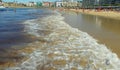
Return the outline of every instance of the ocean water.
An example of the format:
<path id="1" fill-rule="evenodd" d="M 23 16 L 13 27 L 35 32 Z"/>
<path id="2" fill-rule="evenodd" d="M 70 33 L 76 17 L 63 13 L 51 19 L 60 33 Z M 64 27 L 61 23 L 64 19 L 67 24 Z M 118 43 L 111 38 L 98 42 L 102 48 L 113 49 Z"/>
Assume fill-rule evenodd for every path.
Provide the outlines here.
<path id="1" fill-rule="evenodd" d="M 17 8 L 15 12 L 15 9 L 11 8 L 7 8 L 6 10 L 2 11 L 0 11 L 0 55 L 1 53 L 0 58 L 0 65 L 4 63 L 2 62 L 8 62 L 14 60 L 14 57 L 11 57 L 10 59 L 10 57 L 12 53 L 13 52 L 23 48 L 24 46 L 25 48 L 27 44 L 33 42 L 37 40 L 35 37 L 33 38 L 34 35 L 29 34 L 26 30 L 26 27 L 27 25 L 23 23 L 25 22 L 39 18 L 41 18 L 52 14 L 53 13 L 49 10 L 45 9 L 39 9 L 23 8 Z M 33 27 L 36 25 L 31 26 Z"/>
<path id="2" fill-rule="evenodd" d="M 64 18 L 62 14 L 58 11 L 54 11 L 53 10 L 54 14 L 45 17 L 29 20 L 28 20 L 23 23 L 25 26 L 25 32 L 27 32 L 29 34 L 33 35 L 39 39 L 38 41 L 29 44 L 27 45 L 33 46 L 34 50 L 33 53 L 29 54 L 29 58 L 25 61 L 18 65 L 14 67 L 11 67 L 5 69 L 7 70 L 53 70 L 73 70 L 71 69 L 80 70 L 119 70 L 120 68 L 120 61 L 116 54 L 114 53 L 105 46 L 105 45 L 97 43 L 97 42 L 95 39 L 85 32 L 83 32 L 76 28 L 71 27 L 69 24 L 64 21 Z M 43 41 L 45 42 L 42 42 Z"/>
<path id="3" fill-rule="evenodd" d="M 114 53 L 105 46 L 105 45 L 100 44 L 99 45 L 95 39 L 85 32 L 83 32 L 76 28 L 71 27 L 69 24 L 64 21 L 64 18 L 61 13 L 60 14 L 57 10 L 53 11 L 48 10 L 44 9 L 45 10 L 41 9 L 18 9 L 19 15 L 17 18 L 14 18 L 14 21 L 17 22 L 13 24 L 17 26 L 14 26 L 12 31 L 18 33 L 18 35 L 16 36 L 20 36 L 22 34 L 30 36 L 29 35 L 35 36 L 38 40 L 31 42 L 26 45 L 31 46 L 33 47 L 31 48 L 35 50 L 30 54 L 29 54 L 25 52 L 24 51 L 20 53 L 21 55 L 28 56 L 29 58 L 19 64 L 19 63 L 14 67 L 6 67 L 5 70 L 48 70 L 52 69 L 59 70 L 69 70 L 73 69 L 82 70 L 119 70 L 120 68 L 120 61 L 116 54 Z M 21 42 L 25 41 L 26 37 L 25 36 L 21 36 L 23 41 Z M 29 11 L 28 13 L 21 13 L 21 11 Z M 10 35 L 7 36 L 12 38 L 11 36 L 15 35 L 17 34 L 12 34 Z M 18 41 L 19 39 L 19 37 L 15 37 L 17 38 L 16 40 Z M 22 17 L 26 17 L 28 18 L 23 19 Z M 15 21 L 15 19 L 19 19 L 18 21 Z M 18 17 L 23 16 L 20 18 L 18 18 Z M 10 26 L 8 24 L 8 26 L 6 28 Z M 16 13 L 17 15 L 17 10 Z M 8 31 L 10 30 L 9 28 Z M 29 39 L 28 37 L 27 40 Z"/>
<path id="4" fill-rule="evenodd" d="M 28 34 L 24 31 L 25 27 L 26 26 L 22 23 L 27 20 L 34 19 L 46 16 L 50 14 L 50 11 L 48 10 L 36 9 L 32 9 L 26 8 L 28 9 L 24 8 L 17 8 L 15 13 L 15 9 L 11 9 L 13 8 L 9 9 L 6 9 L 6 11 L 0 11 L 0 48 L 10 48 L 11 46 L 18 45 L 26 43 L 31 42 L 31 39 L 30 39 Z"/>

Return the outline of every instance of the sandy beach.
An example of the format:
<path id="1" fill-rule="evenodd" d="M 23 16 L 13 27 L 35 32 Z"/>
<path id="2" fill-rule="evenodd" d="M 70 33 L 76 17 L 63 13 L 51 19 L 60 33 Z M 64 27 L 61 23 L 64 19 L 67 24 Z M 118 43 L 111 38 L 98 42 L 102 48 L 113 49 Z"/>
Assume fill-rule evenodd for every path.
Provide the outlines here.
<path id="1" fill-rule="evenodd" d="M 86 14 L 94 15 L 104 17 L 115 19 L 120 20 L 120 12 L 114 11 L 106 11 L 100 10 L 102 11 L 89 10 L 76 9 L 68 9 L 68 10 L 76 12 L 78 12 Z"/>

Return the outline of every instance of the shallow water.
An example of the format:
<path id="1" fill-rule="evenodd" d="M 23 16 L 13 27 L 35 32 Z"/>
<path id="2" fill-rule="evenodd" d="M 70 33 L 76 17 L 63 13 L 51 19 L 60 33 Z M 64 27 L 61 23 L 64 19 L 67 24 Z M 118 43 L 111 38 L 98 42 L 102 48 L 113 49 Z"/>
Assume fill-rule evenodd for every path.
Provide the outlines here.
<path id="1" fill-rule="evenodd" d="M 24 8 L 17 8 L 15 12 L 13 8 L 9 8 L 7 9 L 5 10 L 7 11 L 0 11 L 0 48 L 10 48 L 11 46 L 18 45 L 31 42 L 32 41 L 29 36 L 29 34 L 28 34 L 24 31 L 25 29 L 25 25 L 23 23 L 27 20 L 35 19 L 39 17 L 39 18 L 42 17 L 46 16 L 50 14 L 50 12 L 48 9 L 47 11 L 42 9 L 38 9 Z"/>
<path id="2" fill-rule="evenodd" d="M 26 27 L 26 24 L 25 26 L 24 22 L 38 18 L 41 18 L 49 15 L 53 13 L 49 10 L 45 9 L 39 9 L 23 8 L 17 8 L 15 12 L 14 10 L 16 9 L 10 8 L 7 9 L 3 11 L 0 11 L 0 55 L 1 53 L 0 58 L 0 62 L 4 62 L 4 60 L 6 61 L 12 60 L 14 59 L 9 58 L 12 54 L 12 52 L 15 52 L 20 49 L 24 47 L 26 47 L 27 44 L 33 42 L 37 40 L 36 38 L 29 34 L 27 34 L 29 33 L 25 31 Z M 31 23 L 30 21 L 29 23 Z M 34 28 L 34 25 L 33 26 Z"/>
<path id="3" fill-rule="evenodd" d="M 111 19 L 102 17 L 95 16 L 91 15 L 82 14 L 80 13 L 68 12 L 66 13 L 62 13 L 64 14 L 63 16 L 65 17 L 65 21 L 72 26 L 88 33 L 98 40 L 98 42 L 104 44 L 114 52 L 118 54 L 119 58 L 120 56 L 120 51 L 119 53 L 120 49 L 120 20 Z"/>

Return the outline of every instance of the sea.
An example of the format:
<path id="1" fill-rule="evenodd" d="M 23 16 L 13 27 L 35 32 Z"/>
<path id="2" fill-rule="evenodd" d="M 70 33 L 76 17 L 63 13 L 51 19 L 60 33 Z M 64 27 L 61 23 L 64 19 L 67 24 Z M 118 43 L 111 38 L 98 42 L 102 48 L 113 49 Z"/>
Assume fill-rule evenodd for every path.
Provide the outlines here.
<path id="1" fill-rule="evenodd" d="M 42 9 L 28 8 L 7 8 L 3 10 L 0 10 L 0 65 L 2 61 L 3 63 L 5 59 L 5 61 L 7 61 L 12 60 L 8 57 L 12 54 L 10 53 L 23 48 L 28 44 L 37 40 L 36 36 L 30 33 L 35 32 L 35 30 L 28 30 L 30 29 L 26 26 L 30 26 L 26 24 L 27 23 L 35 23 L 35 22 L 30 21 L 32 20 L 36 20 L 34 19 L 40 18 L 38 19 L 45 17 L 49 15 L 51 15 L 54 13 L 50 10 L 46 9 Z M 36 27 L 36 23 L 34 26 L 34 24 L 32 24 L 32 26 L 30 25 L 31 28 L 35 28 Z"/>
<path id="2" fill-rule="evenodd" d="M 0 49 L 9 48 L 12 46 L 18 45 L 22 45 L 30 42 L 34 40 L 31 40 L 29 36 L 31 36 L 26 32 L 25 31 L 25 24 L 23 24 L 25 21 L 38 18 L 44 17 L 53 13 L 50 12 L 50 10 L 37 9 L 25 8 L 19 8 L 15 9 L 13 8 L 9 8 L 3 11 L 0 11 Z"/>
<path id="3" fill-rule="evenodd" d="M 6 66 L 5 70 L 53 70 L 51 69 L 60 70 L 69 70 L 73 69 L 82 70 L 119 70 L 120 68 L 120 61 L 116 54 L 109 50 L 105 45 L 97 43 L 97 40 L 85 32 L 81 31 L 77 28 L 74 28 L 64 21 L 65 17 L 63 16 L 65 12 L 61 12 L 57 10 L 42 9 L 24 8 L 11 9 L 13 8 L 9 9 L 6 9 L 6 11 L 1 11 L 0 14 L 0 55 L 1 53 L 0 57 L 0 65 L 5 61 L 12 61 L 17 63 L 14 67 L 10 67 L 10 62 L 8 65 L 8 69 Z M 23 57 L 28 57 L 27 59 L 19 63 L 18 60 L 11 57 L 11 52 L 17 49 L 23 48 L 25 46 L 32 46 L 28 49 L 32 48 L 34 50 L 30 53 L 26 53 L 26 50 L 20 53 Z M 15 52 L 12 56 L 16 54 Z"/>

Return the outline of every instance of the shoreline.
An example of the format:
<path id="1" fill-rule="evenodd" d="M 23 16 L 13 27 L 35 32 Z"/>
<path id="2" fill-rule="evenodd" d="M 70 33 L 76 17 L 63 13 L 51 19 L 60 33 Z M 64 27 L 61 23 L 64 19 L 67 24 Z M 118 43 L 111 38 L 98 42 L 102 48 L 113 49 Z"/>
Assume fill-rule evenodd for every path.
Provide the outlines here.
<path id="1" fill-rule="evenodd" d="M 65 18 L 63 17 L 58 13 L 57 15 L 48 16 L 48 17 L 42 19 L 38 19 L 40 20 L 38 21 L 42 23 L 37 23 L 43 26 L 44 27 L 40 28 L 44 33 L 45 31 L 45 36 L 43 32 L 43 35 L 37 38 L 40 40 L 35 43 L 28 44 L 30 45 L 28 46 L 34 46 L 34 47 L 33 53 L 29 54 L 30 58 L 26 60 L 26 61 L 19 65 L 15 67 L 12 67 L 5 70 L 16 70 L 14 69 L 23 70 L 43 70 L 51 70 L 64 69 L 62 70 L 69 69 L 77 70 L 84 69 L 89 69 L 94 70 L 94 68 L 97 69 L 102 69 L 100 70 L 108 69 L 112 69 L 116 70 L 120 69 L 119 66 L 120 65 L 119 63 L 120 61 L 116 54 L 111 51 L 105 46 L 101 44 L 98 44 L 97 41 L 85 32 L 83 32 L 75 28 L 73 28 L 62 20 Z M 100 56 L 97 56 L 98 55 Z"/>
<path id="2" fill-rule="evenodd" d="M 102 11 L 89 10 L 75 9 L 63 9 L 67 11 L 79 12 L 79 13 L 91 15 L 103 17 L 113 19 L 120 20 L 120 12 L 112 11 L 106 11 L 100 10 Z"/>
<path id="3" fill-rule="evenodd" d="M 95 14 L 93 13 L 94 11 L 92 12 L 92 15 L 91 12 L 90 13 L 87 13 L 87 10 L 85 10 L 85 12 L 83 12 L 83 10 L 69 9 L 68 10 L 67 9 L 64 9 L 65 11 L 70 12 L 72 13 L 72 12 L 78 14 L 88 15 L 88 16 L 96 16 L 100 18 L 109 19 L 109 20 L 119 21 L 120 20 L 120 18 L 118 18 L 114 16 L 113 18 L 111 15 L 115 15 L 113 13 L 120 14 L 119 12 L 115 12 L 115 11 L 108 11 L 109 13 L 106 12 L 104 11 L 102 12 L 101 10 L 100 12 L 95 12 Z M 111 49 L 113 52 L 117 53 L 118 57 L 120 58 L 120 54 L 119 54 L 119 48 L 116 48 L 119 47 L 119 45 L 116 45 L 117 43 L 115 43 L 115 44 L 113 43 L 114 45 L 110 45 L 109 43 L 112 43 L 112 42 L 107 42 L 105 43 L 105 41 L 109 41 L 110 39 L 106 39 L 106 40 L 99 37 L 96 37 L 96 38 L 99 38 L 97 40 L 101 41 L 101 42 L 98 42 L 102 44 L 102 43 L 105 43 L 107 45 L 107 48 Z M 111 15 L 109 15 L 109 13 L 112 13 Z M 107 14 L 107 16 L 106 15 L 104 15 L 105 13 Z M 120 17 L 120 15 L 116 15 Z M 109 16 L 111 16 L 110 18 Z M 114 22 L 113 24 L 115 24 Z M 118 46 L 116 47 L 116 46 Z M 97 15 L 96 15 L 97 14 Z M 102 15 L 101 14 L 102 14 Z M 115 17 L 115 18 L 114 17 Z M 108 23 L 109 24 L 109 23 Z M 119 24 L 119 23 L 118 23 Z M 106 43 L 107 43 L 107 44 Z"/>

